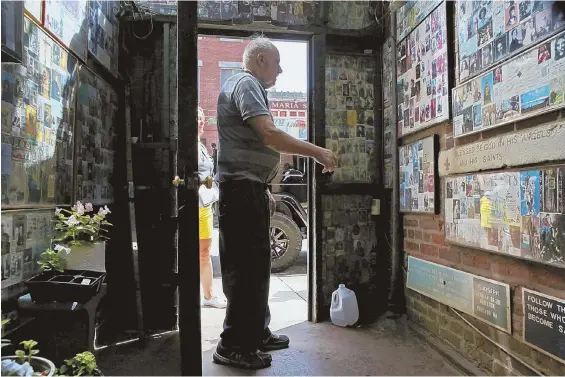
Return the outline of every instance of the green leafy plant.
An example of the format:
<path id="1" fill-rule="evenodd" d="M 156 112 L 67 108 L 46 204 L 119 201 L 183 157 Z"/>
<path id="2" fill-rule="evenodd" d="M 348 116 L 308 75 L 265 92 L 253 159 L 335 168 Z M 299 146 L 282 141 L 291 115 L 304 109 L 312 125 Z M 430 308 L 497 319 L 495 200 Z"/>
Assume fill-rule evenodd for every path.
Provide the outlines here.
<path id="1" fill-rule="evenodd" d="M 64 268 L 64 262 L 59 253 L 60 251 L 70 252 L 70 249 L 57 244 L 54 249 L 49 248 L 41 254 L 41 259 L 37 262 L 40 266 L 41 271 L 46 272 L 50 271 L 55 272 L 63 272 Z"/>
<path id="2" fill-rule="evenodd" d="M 108 239 L 104 234 L 109 231 L 104 227 L 113 225 L 106 219 L 107 214 L 111 213 L 107 206 L 101 207 L 97 213 L 94 213 L 92 203 L 83 204 L 79 201 L 69 210 L 58 208 L 55 211 L 55 228 L 61 236 L 55 239 L 55 240 L 66 244 L 70 246 L 75 246 L 102 241 Z"/>
<path id="3" fill-rule="evenodd" d="M 90 376 L 94 375 L 97 371 L 97 365 L 95 357 L 91 352 L 87 351 L 80 353 L 76 354 L 73 358 L 69 360 L 65 360 L 65 364 L 59 368 L 59 375 L 86 376 Z"/>
<path id="4" fill-rule="evenodd" d="M 39 350 L 34 348 L 37 344 L 38 346 L 38 342 L 34 340 L 26 340 L 19 343 L 24 346 L 24 350 L 17 350 L 15 353 L 19 363 L 21 364 L 25 362 L 26 362 L 30 363 L 33 356 L 37 355 L 39 352 Z"/>

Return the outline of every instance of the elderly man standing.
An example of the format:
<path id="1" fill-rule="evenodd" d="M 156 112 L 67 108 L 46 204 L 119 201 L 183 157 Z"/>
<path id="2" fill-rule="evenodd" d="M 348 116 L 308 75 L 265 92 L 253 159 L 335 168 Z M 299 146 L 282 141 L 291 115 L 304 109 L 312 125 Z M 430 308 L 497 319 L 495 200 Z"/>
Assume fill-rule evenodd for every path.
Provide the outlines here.
<path id="1" fill-rule="evenodd" d="M 227 306 L 223 332 L 213 358 L 216 363 L 251 369 L 265 368 L 271 365 L 271 355 L 260 351 L 270 351 L 289 347 L 289 337 L 272 333 L 269 329 L 270 315 L 268 303 L 271 261 L 270 238 L 270 217 L 274 211 L 275 203 L 268 189 L 268 184 L 277 174 L 281 153 L 311 157 L 324 166 L 324 172 L 334 170 L 337 164 L 337 158 L 331 151 L 297 139 L 276 128 L 270 113 L 266 89 L 273 86 L 281 72 L 279 51 L 267 38 L 257 38 L 250 42 L 243 54 L 244 71 L 229 78 L 221 89 L 217 109 L 219 144 L 218 164 L 216 178 L 219 183 L 220 195 L 218 211 L 219 215 L 219 242 L 223 287 L 227 300 Z"/>

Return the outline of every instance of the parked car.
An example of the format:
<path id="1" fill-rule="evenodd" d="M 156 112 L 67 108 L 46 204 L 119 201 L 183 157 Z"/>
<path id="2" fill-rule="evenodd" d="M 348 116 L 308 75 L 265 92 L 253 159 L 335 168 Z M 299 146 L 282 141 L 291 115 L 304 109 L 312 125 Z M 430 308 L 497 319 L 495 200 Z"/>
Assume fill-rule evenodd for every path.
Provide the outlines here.
<path id="1" fill-rule="evenodd" d="M 275 213 L 271 219 L 271 246 L 272 268 L 272 272 L 280 272 L 293 265 L 301 253 L 302 247 L 302 242 L 307 236 L 308 219 L 307 208 L 307 183 L 305 179 L 304 173 L 287 165 L 280 183 L 275 191 L 273 195 L 277 203 Z"/>

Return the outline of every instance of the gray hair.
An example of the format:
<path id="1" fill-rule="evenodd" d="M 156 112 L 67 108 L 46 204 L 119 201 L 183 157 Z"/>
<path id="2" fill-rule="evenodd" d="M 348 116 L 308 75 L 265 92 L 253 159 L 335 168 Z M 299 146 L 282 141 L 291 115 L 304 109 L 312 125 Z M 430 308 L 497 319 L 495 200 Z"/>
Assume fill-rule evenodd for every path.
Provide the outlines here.
<path id="1" fill-rule="evenodd" d="M 244 68 L 248 68 L 254 58 L 256 58 L 259 54 L 272 49 L 276 49 L 276 46 L 268 39 L 263 37 L 259 37 L 252 40 L 245 49 L 243 55 L 243 64 Z"/>

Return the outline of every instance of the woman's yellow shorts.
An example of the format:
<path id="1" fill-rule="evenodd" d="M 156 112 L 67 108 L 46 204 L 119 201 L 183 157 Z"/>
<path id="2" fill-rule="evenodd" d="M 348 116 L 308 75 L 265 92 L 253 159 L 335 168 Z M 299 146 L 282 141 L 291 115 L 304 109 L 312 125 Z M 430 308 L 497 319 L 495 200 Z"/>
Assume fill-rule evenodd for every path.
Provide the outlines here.
<path id="1" fill-rule="evenodd" d="M 199 240 L 211 239 L 213 231 L 213 218 L 212 205 L 207 207 L 199 207 Z"/>

